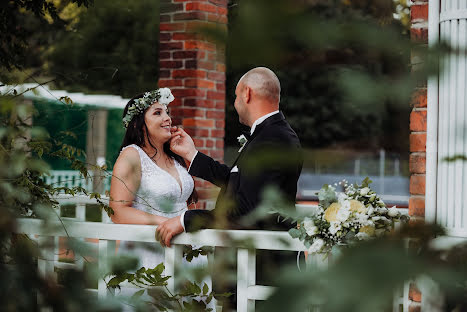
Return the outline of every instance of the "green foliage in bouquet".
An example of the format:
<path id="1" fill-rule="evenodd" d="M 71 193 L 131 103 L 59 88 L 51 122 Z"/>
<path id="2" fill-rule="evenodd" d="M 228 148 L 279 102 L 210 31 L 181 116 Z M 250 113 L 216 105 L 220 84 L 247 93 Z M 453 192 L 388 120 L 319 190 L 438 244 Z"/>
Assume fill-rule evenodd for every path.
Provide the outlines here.
<path id="1" fill-rule="evenodd" d="M 325 184 L 320 190 L 318 193 L 318 197 L 320 205 L 325 209 L 329 207 L 332 203 L 337 201 L 337 196 L 334 188 L 329 186 L 330 185 Z"/>
<path id="2" fill-rule="evenodd" d="M 299 238 L 305 245 L 311 253 L 329 253 L 335 245 L 348 245 L 359 241 L 381 236 L 388 233 L 394 229 L 396 222 L 404 222 L 408 221 L 408 216 L 403 216 L 395 206 L 388 209 L 384 203 L 376 193 L 369 187 L 371 180 L 367 178 L 360 184 L 348 185 L 345 181 L 339 183 L 344 185 L 345 189 L 344 193 L 338 193 L 333 186 L 324 185 L 318 194 L 319 200 L 319 205 L 316 213 L 297 221 L 298 228 L 289 229 L 289 234 L 295 238 Z"/>

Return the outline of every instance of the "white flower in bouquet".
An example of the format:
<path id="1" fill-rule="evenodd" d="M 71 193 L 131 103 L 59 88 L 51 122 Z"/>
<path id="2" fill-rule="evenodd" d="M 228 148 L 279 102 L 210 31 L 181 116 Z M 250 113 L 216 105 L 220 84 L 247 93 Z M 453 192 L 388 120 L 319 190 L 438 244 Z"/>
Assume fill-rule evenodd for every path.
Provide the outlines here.
<path id="1" fill-rule="evenodd" d="M 333 235 L 334 235 L 339 231 L 340 231 L 342 227 L 341 228 L 341 223 L 337 222 L 330 222 L 329 232 Z"/>
<path id="2" fill-rule="evenodd" d="M 315 225 L 313 220 L 309 218 L 305 218 L 303 222 L 303 225 L 306 231 L 307 235 L 312 236 L 318 233 L 319 229 L 316 225 Z"/>
<path id="3" fill-rule="evenodd" d="M 344 200 L 341 204 L 342 208 L 342 209 L 347 210 L 351 210 L 351 203 L 349 199 Z"/>
<path id="4" fill-rule="evenodd" d="M 337 214 L 341 206 L 339 203 L 335 202 L 336 203 L 333 203 L 325 210 L 324 215 L 324 219 L 329 222 L 336 221 L 337 221 Z"/>
<path id="5" fill-rule="evenodd" d="M 372 217 L 372 221 L 381 221 L 385 223 L 391 223 L 391 220 L 388 219 L 384 216 L 374 216 L 376 217 Z"/>
<path id="6" fill-rule="evenodd" d="M 325 241 L 322 239 L 319 238 L 315 240 L 309 249 L 309 252 L 312 253 L 317 253 L 321 251 L 325 244 Z"/>
<path id="7" fill-rule="evenodd" d="M 342 223 L 343 222 L 348 221 L 346 220 L 350 217 L 351 213 L 350 209 L 346 208 L 342 206 L 341 207 L 337 212 L 336 216 L 336 220 Z"/>
<path id="8" fill-rule="evenodd" d="M 369 226 L 373 228 L 375 227 L 375 223 L 373 222 L 374 221 L 368 220 L 362 225 L 365 226 Z"/>
<path id="9" fill-rule="evenodd" d="M 388 213 L 388 209 L 384 207 L 380 208 L 376 208 L 376 212 L 379 214 L 383 215 Z"/>
<path id="10" fill-rule="evenodd" d="M 399 210 L 395 207 L 397 206 L 393 206 L 393 207 L 388 209 L 388 216 L 391 217 L 398 217 L 400 214 Z"/>
<path id="11" fill-rule="evenodd" d="M 370 188 L 369 187 L 365 187 L 360 190 L 360 195 L 364 196 L 368 194 L 370 192 Z"/>
<path id="12" fill-rule="evenodd" d="M 356 238 L 360 240 L 369 240 L 371 238 L 368 234 L 363 232 L 360 232 L 356 234 Z"/>
<path id="13" fill-rule="evenodd" d="M 338 192 L 337 197 L 338 200 L 337 200 L 342 206 L 344 202 L 348 200 L 348 196 L 344 193 L 339 193 Z"/>
<path id="14" fill-rule="evenodd" d="M 367 210 L 363 203 L 357 200 L 351 200 L 349 201 L 350 205 L 350 210 L 357 213 L 366 213 L 367 211 Z"/>
<path id="15" fill-rule="evenodd" d="M 365 225 L 359 229 L 359 233 L 364 233 L 370 237 L 375 235 L 375 229 L 373 225 Z"/>
<path id="16" fill-rule="evenodd" d="M 361 224 L 365 224 L 367 221 L 369 217 L 367 214 L 361 213 L 356 213 L 355 217 L 356 217 L 357 222 Z"/>

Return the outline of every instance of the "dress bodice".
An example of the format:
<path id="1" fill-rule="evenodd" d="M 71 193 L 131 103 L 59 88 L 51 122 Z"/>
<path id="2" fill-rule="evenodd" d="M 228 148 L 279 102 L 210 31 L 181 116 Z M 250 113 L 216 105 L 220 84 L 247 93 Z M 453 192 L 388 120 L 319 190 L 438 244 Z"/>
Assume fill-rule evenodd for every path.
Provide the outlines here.
<path id="1" fill-rule="evenodd" d="M 181 183 L 181 187 L 177 180 L 169 173 L 165 170 L 159 167 L 139 146 L 133 144 L 123 148 L 122 151 L 127 148 L 133 148 L 137 150 L 139 154 L 141 165 L 141 181 L 133 203 L 133 207 L 140 210 L 156 215 L 171 218 L 182 214 L 183 211 L 187 210 L 187 200 L 193 191 L 194 185 L 193 179 L 188 173 L 186 169 L 175 160 L 174 161 L 175 167 L 178 173 Z"/>

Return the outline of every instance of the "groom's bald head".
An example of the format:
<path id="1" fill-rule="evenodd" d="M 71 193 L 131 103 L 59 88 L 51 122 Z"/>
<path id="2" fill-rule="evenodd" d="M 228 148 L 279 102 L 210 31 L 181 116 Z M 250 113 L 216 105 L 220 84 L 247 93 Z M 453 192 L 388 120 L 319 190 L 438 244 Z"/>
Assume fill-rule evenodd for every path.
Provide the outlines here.
<path id="1" fill-rule="evenodd" d="M 275 73 L 269 69 L 265 67 L 257 67 L 249 71 L 240 78 L 238 85 L 242 84 L 249 87 L 253 92 L 257 96 L 269 102 L 278 106 L 280 101 L 280 95 L 281 89 L 279 80 Z"/>

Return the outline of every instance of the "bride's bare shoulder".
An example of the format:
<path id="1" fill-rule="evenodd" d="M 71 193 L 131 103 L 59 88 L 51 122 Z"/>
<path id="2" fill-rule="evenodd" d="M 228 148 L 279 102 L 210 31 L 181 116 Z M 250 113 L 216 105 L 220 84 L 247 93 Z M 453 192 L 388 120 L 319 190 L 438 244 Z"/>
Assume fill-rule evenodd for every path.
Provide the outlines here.
<path id="1" fill-rule="evenodd" d="M 137 169 L 141 167 L 139 154 L 136 148 L 130 147 L 126 147 L 120 154 L 117 159 L 115 163 L 114 168 L 121 169 L 127 168 L 132 170 Z"/>

